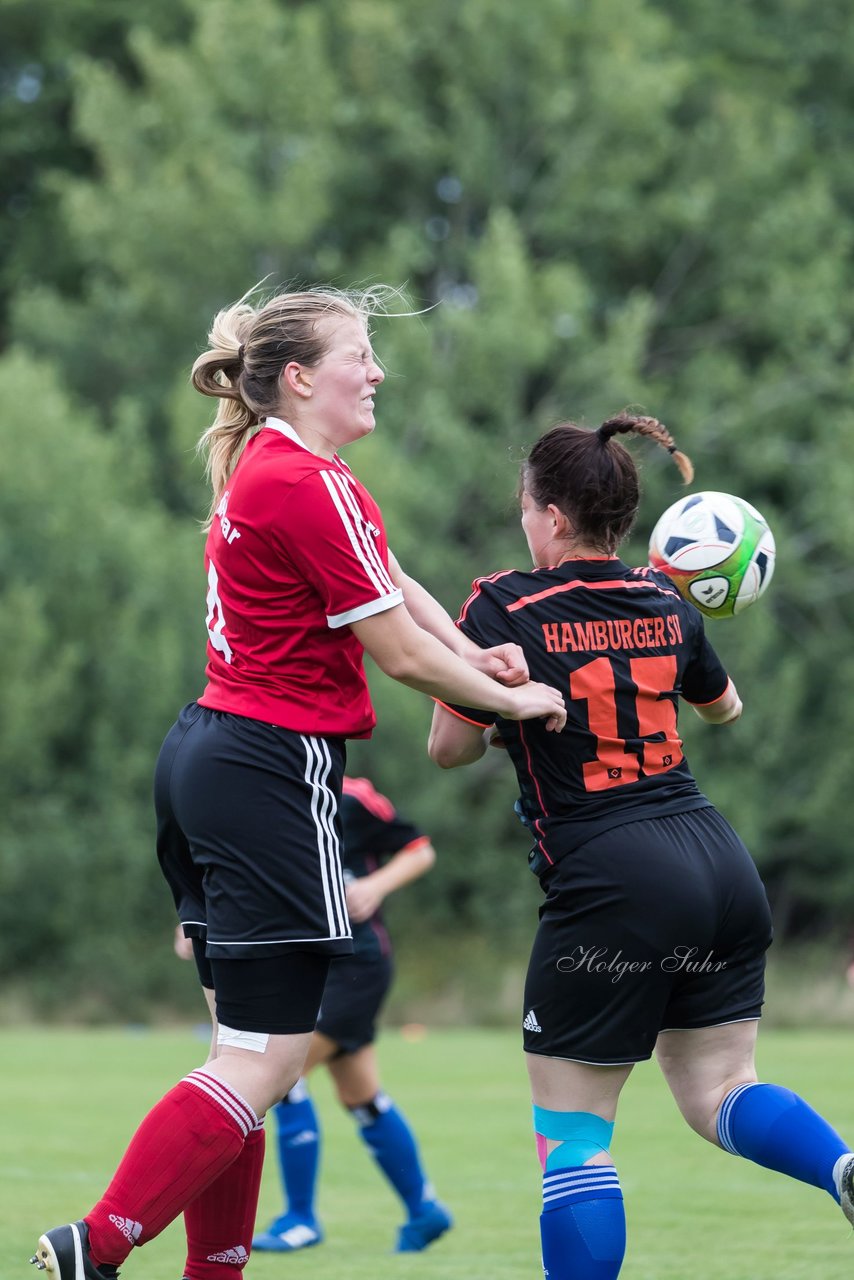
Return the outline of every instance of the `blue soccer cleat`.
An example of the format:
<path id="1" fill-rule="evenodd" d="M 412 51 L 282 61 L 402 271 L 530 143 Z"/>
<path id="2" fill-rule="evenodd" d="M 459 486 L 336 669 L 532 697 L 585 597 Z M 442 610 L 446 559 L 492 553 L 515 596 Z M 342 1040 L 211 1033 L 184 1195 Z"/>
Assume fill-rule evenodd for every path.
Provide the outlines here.
<path id="1" fill-rule="evenodd" d="M 317 1221 L 307 1221 L 292 1214 L 286 1214 L 274 1220 L 267 1231 L 254 1236 L 251 1250 L 259 1252 L 293 1252 L 319 1244 L 323 1239 L 323 1233 Z"/>
<path id="2" fill-rule="evenodd" d="M 453 1219 L 448 1210 L 437 1200 L 426 1206 L 422 1212 L 405 1223 L 399 1230 L 395 1252 L 421 1252 L 453 1226 Z"/>

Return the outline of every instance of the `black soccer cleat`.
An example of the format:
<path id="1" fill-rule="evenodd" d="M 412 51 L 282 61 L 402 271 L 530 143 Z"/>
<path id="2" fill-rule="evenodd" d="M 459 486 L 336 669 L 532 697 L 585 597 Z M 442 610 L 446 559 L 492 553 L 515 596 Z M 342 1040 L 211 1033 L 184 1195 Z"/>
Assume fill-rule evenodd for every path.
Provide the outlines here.
<path id="1" fill-rule="evenodd" d="M 115 1265 L 109 1264 L 101 1268 L 96 1267 L 91 1259 L 89 1247 L 89 1232 L 87 1224 L 82 1220 L 72 1224 L 51 1229 L 40 1237 L 36 1252 L 30 1261 L 40 1271 L 44 1271 L 51 1280 L 117 1280 L 119 1273 Z"/>

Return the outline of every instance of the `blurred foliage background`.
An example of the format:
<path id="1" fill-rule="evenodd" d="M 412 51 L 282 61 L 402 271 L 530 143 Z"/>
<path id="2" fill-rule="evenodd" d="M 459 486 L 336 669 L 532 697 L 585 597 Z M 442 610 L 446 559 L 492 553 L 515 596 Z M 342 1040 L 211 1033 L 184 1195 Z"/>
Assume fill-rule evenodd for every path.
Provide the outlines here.
<path id="1" fill-rule="evenodd" d="M 194 447 L 211 409 L 187 384 L 213 312 L 255 284 L 386 282 L 403 287 L 414 316 L 378 320 L 374 343 L 387 371 L 375 435 L 347 457 L 382 504 L 394 553 L 454 614 L 474 576 L 528 561 L 513 500 L 519 461 L 541 430 L 566 417 L 590 424 L 629 404 L 662 418 L 697 465 L 696 487 L 736 492 L 762 509 L 778 537 L 778 573 L 756 609 L 709 629 L 744 698 L 747 714 L 736 728 L 718 733 L 683 715 L 688 753 L 704 789 L 745 837 L 766 877 L 781 942 L 847 938 L 854 902 L 846 794 L 852 773 L 854 396 L 852 392 L 854 47 L 844 0 L 717 0 L 539 0 L 533 7 L 483 0 L 0 0 L 0 972 L 0 1016 L 146 1017 L 197 998 L 171 951 L 172 907 L 153 858 L 150 776 L 160 741 L 180 706 L 201 692 L 205 633 L 201 534 L 207 497 Z M 353 744 L 350 760 L 430 832 L 441 857 L 434 873 L 389 909 L 411 975 L 404 992 L 441 997 L 467 973 L 481 985 L 484 1018 L 508 1006 L 538 902 L 507 763 L 495 753 L 477 769 L 442 775 L 425 759 L 428 701 L 372 673 L 379 727 L 371 744 Z M 628 559 L 643 562 L 649 529 L 680 488 L 666 457 L 640 445 L 646 495 Z"/>

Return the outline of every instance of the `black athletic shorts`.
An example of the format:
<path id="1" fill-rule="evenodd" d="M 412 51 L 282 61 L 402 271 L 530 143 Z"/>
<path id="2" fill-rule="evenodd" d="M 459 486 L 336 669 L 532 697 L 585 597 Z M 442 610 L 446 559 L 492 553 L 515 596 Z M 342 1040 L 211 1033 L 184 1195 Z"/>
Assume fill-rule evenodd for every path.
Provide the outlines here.
<path id="1" fill-rule="evenodd" d="M 186 706 L 164 741 L 154 774 L 158 856 L 186 935 L 206 938 L 206 955 L 216 958 L 257 958 L 296 949 L 351 955 L 352 943 L 340 859 L 341 836 L 339 806 L 345 759 L 344 739 L 311 736 L 193 704 Z"/>
<path id="2" fill-rule="evenodd" d="M 316 1029 L 338 1045 L 341 1053 L 353 1053 L 374 1041 L 376 1034 L 376 1021 L 391 983 L 393 971 L 391 958 L 387 955 L 357 956 L 336 958 L 331 963 L 324 990 Z"/>
<path id="3" fill-rule="evenodd" d="M 701 1028 L 759 1018 L 764 995 L 764 960 L 772 935 L 770 911 L 760 877 L 745 846 L 717 811 L 712 807 L 620 825 L 576 848 L 541 878 L 546 895 L 530 960 L 525 989 L 524 1046 L 527 1052 L 601 1065 L 626 1064 L 649 1058 L 661 1031 Z"/>

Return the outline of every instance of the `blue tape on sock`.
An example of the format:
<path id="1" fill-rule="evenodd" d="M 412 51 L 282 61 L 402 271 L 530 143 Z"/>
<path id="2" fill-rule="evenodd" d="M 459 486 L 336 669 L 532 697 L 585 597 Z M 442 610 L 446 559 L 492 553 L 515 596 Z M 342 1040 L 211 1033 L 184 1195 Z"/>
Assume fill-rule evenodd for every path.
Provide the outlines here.
<path id="1" fill-rule="evenodd" d="M 592 1113 L 584 1112 L 563 1112 L 550 1110 L 534 1105 L 533 1110 L 534 1131 L 546 1138 L 561 1143 L 547 1156 L 546 1169 L 549 1173 L 560 1168 L 581 1166 L 594 1156 L 608 1151 L 615 1125 Z"/>

